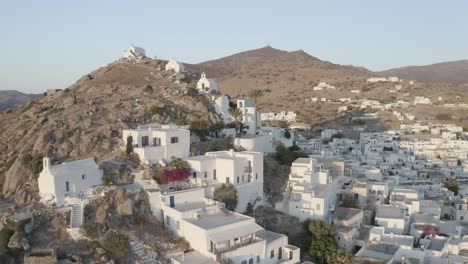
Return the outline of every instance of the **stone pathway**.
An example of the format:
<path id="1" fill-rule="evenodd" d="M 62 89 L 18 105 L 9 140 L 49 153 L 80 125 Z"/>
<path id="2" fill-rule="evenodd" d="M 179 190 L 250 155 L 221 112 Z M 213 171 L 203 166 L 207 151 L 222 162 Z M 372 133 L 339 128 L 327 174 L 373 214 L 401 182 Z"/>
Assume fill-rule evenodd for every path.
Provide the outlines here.
<path id="1" fill-rule="evenodd" d="M 133 240 L 130 242 L 132 250 L 145 264 L 159 264 L 162 263 L 158 261 L 152 257 L 148 256 L 142 243 L 136 240 Z"/>

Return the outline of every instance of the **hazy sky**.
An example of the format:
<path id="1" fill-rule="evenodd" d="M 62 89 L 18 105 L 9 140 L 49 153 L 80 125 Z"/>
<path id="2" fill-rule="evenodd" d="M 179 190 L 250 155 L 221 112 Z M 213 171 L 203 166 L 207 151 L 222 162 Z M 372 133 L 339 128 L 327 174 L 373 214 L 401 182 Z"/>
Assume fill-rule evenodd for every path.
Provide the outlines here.
<path id="1" fill-rule="evenodd" d="M 339 64 L 351 64 L 377 70 L 409 65 L 421 65 L 451 60 L 468 59 L 468 0 L 404 0 L 276 1 L 243 0 L 229 1 L 216 0 L 210 1 L 170 1 L 142 1 L 96 0 L 92 1 L 0 0 L 0 90 L 14 89 L 26 92 L 41 92 L 49 88 L 64 88 L 83 75 L 118 58 L 131 42 L 146 49 L 148 55 L 164 58 L 176 57 L 180 61 L 194 63 L 229 55 L 240 51 L 262 47 L 268 44 L 278 49 L 289 50 L 302 49 L 314 56 Z"/>

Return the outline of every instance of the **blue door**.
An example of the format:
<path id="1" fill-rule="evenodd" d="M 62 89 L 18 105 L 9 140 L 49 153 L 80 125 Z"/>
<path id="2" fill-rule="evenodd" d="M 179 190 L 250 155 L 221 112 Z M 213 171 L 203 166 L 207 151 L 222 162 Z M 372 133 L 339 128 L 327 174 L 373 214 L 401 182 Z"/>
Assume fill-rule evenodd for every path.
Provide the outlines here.
<path id="1" fill-rule="evenodd" d="M 170 196 L 170 207 L 173 208 L 175 207 L 175 201 L 174 196 Z"/>

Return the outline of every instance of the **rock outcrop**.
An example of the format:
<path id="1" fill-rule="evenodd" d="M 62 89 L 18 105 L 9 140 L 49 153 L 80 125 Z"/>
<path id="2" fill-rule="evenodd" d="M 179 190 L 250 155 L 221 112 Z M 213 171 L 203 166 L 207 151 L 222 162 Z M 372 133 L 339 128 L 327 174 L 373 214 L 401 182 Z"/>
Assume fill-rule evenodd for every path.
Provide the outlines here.
<path id="1" fill-rule="evenodd" d="M 199 75 L 195 73 L 185 73 L 181 75 L 161 70 L 164 61 L 145 59 L 137 63 L 117 61 L 81 77 L 77 82 L 66 89 L 41 97 L 11 111 L 0 112 L 0 143 L 0 189 L 7 197 L 12 196 L 19 203 L 30 203 L 37 200 L 37 178 L 41 168 L 40 159 L 47 154 L 54 163 L 69 160 L 90 157 L 94 157 L 97 162 L 104 165 L 116 183 L 124 183 L 128 181 L 127 169 L 123 167 L 113 167 L 109 164 L 123 164 L 120 149 L 122 129 L 134 127 L 138 124 L 158 122 L 164 124 L 182 120 L 187 123 L 194 120 L 203 119 L 211 123 L 218 120 L 208 96 L 184 95 L 186 90 L 194 86 Z"/>

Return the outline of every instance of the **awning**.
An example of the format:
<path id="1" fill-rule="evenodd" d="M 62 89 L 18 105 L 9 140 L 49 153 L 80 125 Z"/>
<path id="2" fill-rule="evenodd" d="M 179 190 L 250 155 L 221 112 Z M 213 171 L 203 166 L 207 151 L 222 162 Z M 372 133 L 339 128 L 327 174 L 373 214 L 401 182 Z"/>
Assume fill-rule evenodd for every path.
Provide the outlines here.
<path id="1" fill-rule="evenodd" d="M 251 224 L 236 227 L 225 231 L 221 231 L 211 234 L 208 235 L 209 240 L 213 241 L 215 243 L 226 241 L 245 236 L 260 231 L 264 230 L 263 229 L 262 227 L 255 223 L 249 223 Z"/>

